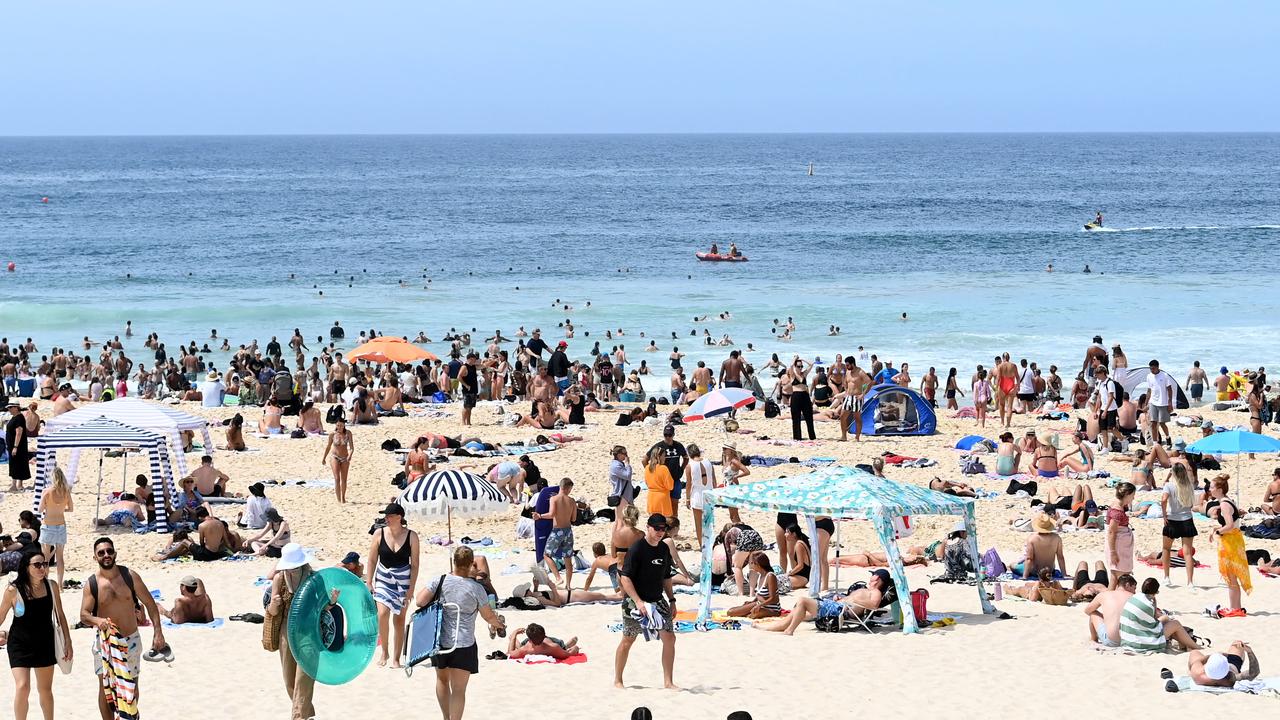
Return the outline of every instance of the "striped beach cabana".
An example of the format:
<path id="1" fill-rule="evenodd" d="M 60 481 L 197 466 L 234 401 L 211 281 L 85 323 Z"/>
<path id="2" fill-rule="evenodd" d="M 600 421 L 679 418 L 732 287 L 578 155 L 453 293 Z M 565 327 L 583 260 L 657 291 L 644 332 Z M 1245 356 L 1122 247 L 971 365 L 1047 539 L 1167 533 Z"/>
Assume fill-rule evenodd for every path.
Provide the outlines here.
<path id="1" fill-rule="evenodd" d="M 56 467 L 58 450 L 69 450 L 76 453 L 85 449 L 95 449 L 101 452 L 116 449 L 144 449 L 148 454 L 152 491 L 156 499 L 155 508 L 156 530 L 168 531 L 167 515 L 165 498 L 176 501 L 176 492 L 168 456 L 167 440 L 159 434 L 130 426 L 100 416 L 87 422 L 39 435 L 37 449 L 37 474 L 34 489 L 33 510 L 38 512 L 41 499 Z M 102 482 L 101 463 L 99 463 L 98 492 L 100 497 Z M 75 477 L 73 472 L 67 472 L 68 482 L 74 485 Z"/>
<path id="2" fill-rule="evenodd" d="M 962 517 L 968 534 L 969 551 L 974 559 L 979 558 L 973 500 L 937 492 L 924 487 L 891 481 L 857 469 L 833 467 L 801 475 L 718 488 L 704 493 L 703 532 L 700 623 L 710 616 L 713 545 L 716 534 L 715 507 L 729 507 L 770 512 L 788 512 L 806 515 L 809 536 L 817 538 L 816 517 L 863 519 L 872 521 L 888 559 L 889 569 L 900 598 L 909 600 L 910 592 L 895 539 L 895 519 L 906 516 L 929 515 L 950 515 Z M 987 598 L 979 572 L 977 590 L 984 613 L 993 614 L 997 611 Z M 903 612 L 903 633 L 919 632 L 914 613 L 909 608 Z M 820 587 L 819 564 L 814 558 L 809 585 L 811 594 L 817 596 Z"/>
<path id="3" fill-rule="evenodd" d="M 48 419 L 45 424 L 47 432 L 82 424 L 100 417 L 108 418 L 124 425 L 158 434 L 167 439 L 166 445 L 173 456 L 172 463 L 179 478 L 188 474 L 180 433 L 186 430 L 201 431 L 206 454 L 213 454 L 213 444 L 206 419 L 170 406 L 134 398 L 121 398 L 112 401 L 86 404 L 72 411 Z M 74 452 L 68 464 L 68 476 L 74 475 L 78 465 L 78 453 Z"/>

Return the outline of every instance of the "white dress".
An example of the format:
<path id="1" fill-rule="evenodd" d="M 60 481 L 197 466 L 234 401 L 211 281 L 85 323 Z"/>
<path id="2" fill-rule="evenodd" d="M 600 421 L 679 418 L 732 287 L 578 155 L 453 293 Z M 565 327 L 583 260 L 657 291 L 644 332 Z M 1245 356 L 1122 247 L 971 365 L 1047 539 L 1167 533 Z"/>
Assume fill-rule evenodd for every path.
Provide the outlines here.
<path id="1" fill-rule="evenodd" d="M 703 509 L 703 492 L 712 489 L 715 476 L 713 466 L 710 461 L 704 459 L 699 461 L 690 463 L 688 467 L 690 478 L 687 490 L 690 508 L 700 511 Z"/>

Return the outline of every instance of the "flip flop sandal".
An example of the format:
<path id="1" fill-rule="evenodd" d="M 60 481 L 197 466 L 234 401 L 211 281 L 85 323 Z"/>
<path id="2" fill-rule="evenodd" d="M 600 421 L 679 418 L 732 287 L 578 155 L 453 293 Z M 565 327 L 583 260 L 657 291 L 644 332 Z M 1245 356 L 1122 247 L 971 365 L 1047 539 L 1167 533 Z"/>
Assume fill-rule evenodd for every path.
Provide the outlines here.
<path id="1" fill-rule="evenodd" d="M 1169 680 L 1173 678 L 1173 674 L 1171 670 L 1167 668 L 1161 668 L 1160 673 L 1160 678 L 1162 679 Z"/>
<path id="2" fill-rule="evenodd" d="M 159 650 L 151 649 L 144 654 L 143 659 L 150 662 L 172 662 L 173 658 L 173 653 L 171 647 L 167 644 Z"/>
<path id="3" fill-rule="evenodd" d="M 465 536 L 460 540 L 461 544 L 468 545 L 474 544 L 477 542 L 469 536 Z"/>

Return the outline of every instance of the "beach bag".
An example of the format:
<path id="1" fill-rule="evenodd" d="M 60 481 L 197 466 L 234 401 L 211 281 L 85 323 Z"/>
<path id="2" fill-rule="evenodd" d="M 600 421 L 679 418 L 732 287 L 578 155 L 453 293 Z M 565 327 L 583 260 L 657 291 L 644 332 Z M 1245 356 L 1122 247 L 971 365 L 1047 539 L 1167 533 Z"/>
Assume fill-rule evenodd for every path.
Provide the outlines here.
<path id="1" fill-rule="evenodd" d="M 1064 588 L 1049 586 L 1045 586 L 1038 589 L 1041 601 L 1046 605 L 1061 606 L 1067 606 L 1069 594 Z"/>
<path id="2" fill-rule="evenodd" d="M 433 403 L 446 403 L 448 400 L 448 398 L 444 392 L 440 391 L 436 391 L 431 397 Z"/>
<path id="3" fill-rule="evenodd" d="M 381 446 L 380 446 L 382 450 L 392 452 L 401 449 L 401 445 L 400 440 L 393 438 L 382 441 Z"/>
<path id="4" fill-rule="evenodd" d="M 766 400 L 764 407 L 764 416 L 767 418 L 777 418 L 780 414 L 780 406 L 773 400 Z"/>
<path id="5" fill-rule="evenodd" d="M 917 589 L 910 592 L 912 610 L 918 625 L 922 625 L 927 624 L 928 620 L 927 601 L 929 597 L 929 592 L 925 589 Z"/>
<path id="6" fill-rule="evenodd" d="M 985 466 L 980 459 L 974 456 L 967 456 L 962 458 L 960 462 L 962 474 L 985 474 L 986 470 Z"/>
<path id="7" fill-rule="evenodd" d="M 72 660 L 68 660 L 64 659 L 66 649 L 63 629 L 59 620 L 56 605 L 51 611 L 54 637 L 54 643 L 56 663 L 63 674 L 69 674 L 72 669 Z M 50 580 L 46 580 L 47 589 L 51 594 L 56 592 L 53 584 Z"/>
<path id="8" fill-rule="evenodd" d="M 281 640 L 281 631 L 284 618 L 291 604 L 293 593 L 287 591 L 282 596 L 281 611 L 275 613 L 265 612 L 262 633 L 262 645 L 264 650 L 271 652 L 279 651 Z"/>
<path id="9" fill-rule="evenodd" d="M 325 421 L 330 424 L 334 424 L 340 420 L 345 420 L 345 409 L 339 404 L 335 404 L 326 412 Z"/>
<path id="10" fill-rule="evenodd" d="M 981 564 L 984 576 L 988 578 L 998 578 L 1007 571 L 1007 567 L 998 554 L 997 550 L 993 547 L 984 553 L 981 560 Z"/>
<path id="11" fill-rule="evenodd" d="M 297 428 L 290 433 L 290 437 L 294 439 L 302 439 L 307 437 L 306 431 L 301 428 Z"/>
<path id="12" fill-rule="evenodd" d="M 456 608 L 456 605 L 445 603 L 442 598 L 444 580 L 446 576 L 442 575 L 438 581 L 432 601 L 414 613 L 407 631 L 408 640 L 405 651 L 405 669 L 407 675 L 411 675 L 415 666 L 437 655 L 446 654 L 456 649 L 452 646 L 442 647 L 442 632 L 445 608 L 449 606 Z M 456 625 L 455 636 L 452 640 L 456 646 Z"/>

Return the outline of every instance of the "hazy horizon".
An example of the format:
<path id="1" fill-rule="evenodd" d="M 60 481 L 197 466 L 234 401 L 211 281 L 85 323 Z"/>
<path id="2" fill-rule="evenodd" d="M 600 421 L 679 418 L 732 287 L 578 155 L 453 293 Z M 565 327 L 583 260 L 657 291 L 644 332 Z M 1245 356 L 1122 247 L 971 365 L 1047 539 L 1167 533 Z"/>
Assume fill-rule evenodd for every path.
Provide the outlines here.
<path id="1" fill-rule="evenodd" d="M 927 0 L 909 6 L 805 0 L 786 5 L 715 0 L 691 6 L 667 2 L 624 7 L 572 0 L 547 6 L 501 1 L 480 6 L 423 4 L 394 0 L 360 6 L 329 1 L 260 3 L 232 0 L 211 7 L 142 0 L 123 6 L 82 0 L 57 4 L 18 4 L 5 9 L 10 32 L 0 69 L 7 109 L 0 117 L 0 137 L 65 136 L 914 133 L 1033 132 L 1271 132 L 1280 130 L 1280 99 L 1269 91 L 1275 66 L 1272 36 L 1280 6 L 1256 0 L 1220 6 L 1144 1 L 1120 5 L 1093 1 L 1062 6 L 996 2 L 971 7 Z"/>

